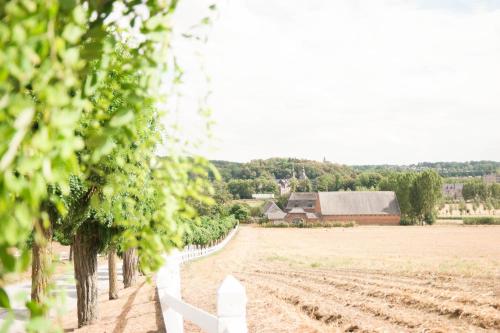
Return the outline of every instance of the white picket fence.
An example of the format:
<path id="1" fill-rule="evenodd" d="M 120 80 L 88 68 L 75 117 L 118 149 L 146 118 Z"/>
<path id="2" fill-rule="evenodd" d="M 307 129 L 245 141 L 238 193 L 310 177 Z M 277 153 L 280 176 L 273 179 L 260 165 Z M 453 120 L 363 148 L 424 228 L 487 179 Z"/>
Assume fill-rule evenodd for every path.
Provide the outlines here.
<path id="1" fill-rule="evenodd" d="M 183 301 L 181 295 L 181 288 L 180 265 L 185 262 L 191 260 L 212 254 L 222 249 L 230 241 L 237 231 L 238 225 L 219 243 L 211 247 L 203 248 L 196 246 L 187 246 L 182 252 L 175 250 L 166 257 L 166 263 L 157 274 L 156 283 L 164 321 L 167 333 L 183 333 L 183 322 L 184 318 L 194 323 L 208 333 L 247 333 L 246 314 L 246 304 L 247 300 L 245 289 L 236 278 L 230 275 L 226 277 L 217 292 L 217 315 L 213 315 L 205 311 Z"/>

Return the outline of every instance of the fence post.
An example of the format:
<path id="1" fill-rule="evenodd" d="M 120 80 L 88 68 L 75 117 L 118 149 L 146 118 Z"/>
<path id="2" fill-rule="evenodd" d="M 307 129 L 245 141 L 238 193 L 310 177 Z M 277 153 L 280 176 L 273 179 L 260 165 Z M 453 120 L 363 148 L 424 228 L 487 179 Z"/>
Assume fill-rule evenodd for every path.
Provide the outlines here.
<path id="1" fill-rule="evenodd" d="M 247 299 L 245 289 L 237 279 L 230 275 L 228 275 L 224 280 L 217 292 L 217 314 L 219 321 L 219 326 L 218 333 L 247 333 L 246 312 L 246 307 Z"/>
<path id="2" fill-rule="evenodd" d="M 165 265 L 167 279 L 157 282 L 158 289 L 181 300 L 181 287 L 180 264 L 181 259 L 179 256 L 179 251 L 175 248 L 167 258 L 167 261 Z M 183 319 L 182 315 L 178 313 L 171 308 L 169 308 L 163 313 L 166 331 L 169 332 L 183 333 Z"/>

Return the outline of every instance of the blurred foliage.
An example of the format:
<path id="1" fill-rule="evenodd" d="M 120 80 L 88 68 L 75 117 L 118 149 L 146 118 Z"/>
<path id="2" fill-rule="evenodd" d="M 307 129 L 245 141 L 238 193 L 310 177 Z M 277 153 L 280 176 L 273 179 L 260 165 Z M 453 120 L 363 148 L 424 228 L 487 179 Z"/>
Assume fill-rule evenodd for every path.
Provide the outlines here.
<path id="1" fill-rule="evenodd" d="M 188 203 L 188 198 L 207 204 L 212 203 L 208 174 L 217 176 L 217 171 L 203 158 L 191 157 L 182 150 L 174 149 L 175 138 L 170 137 L 168 158 L 157 158 L 154 151 L 162 142 L 162 128 L 158 126 L 162 113 L 157 107 L 165 102 L 164 87 L 179 82 L 180 70 L 173 63 L 169 51 L 170 18 L 178 1 L 94 1 L 14 0 L 0 3 L 0 198 L 0 281 L 7 275 L 26 270 L 30 262 L 29 248 L 25 245 L 31 236 L 34 222 L 41 219 L 46 226 L 55 222 L 57 229 L 56 236 L 69 242 L 76 229 L 90 220 L 97 221 L 110 237 L 101 239 L 103 248 L 117 229 L 124 247 L 133 246 L 139 248 L 142 270 L 147 271 L 159 268 L 163 252 L 173 246 L 181 246 L 183 231 L 188 228 L 181 222 L 194 219 L 197 210 Z M 28 329 L 35 331 L 52 330 L 38 314 L 43 314 L 35 309 Z M 59 216 L 54 222 L 42 205 L 48 202 L 55 207 Z M 0 288 L 0 300 L 8 309 L 9 301 L 4 290 Z"/>

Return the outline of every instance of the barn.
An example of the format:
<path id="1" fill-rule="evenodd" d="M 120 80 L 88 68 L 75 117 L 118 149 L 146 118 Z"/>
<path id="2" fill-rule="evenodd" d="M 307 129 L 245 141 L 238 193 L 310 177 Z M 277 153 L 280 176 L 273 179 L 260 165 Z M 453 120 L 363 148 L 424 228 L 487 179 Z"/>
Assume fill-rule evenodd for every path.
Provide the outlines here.
<path id="1" fill-rule="evenodd" d="M 398 201 L 395 193 L 391 191 L 355 191 L 353 192 L 318 192 L 318 198 L 320 209 L 319 213 L 322 221 L 354 221 L 358 224 L 363 225 L 398 225 L 400 222 L 401 213 Z"/>
<path id="2" fill-rule="evenodd" d="M 391 191 L 354 191 L 352 192 L 322 192 L 292 193 L 285 210 L 287 215 L 283 219 L 290 222 L 302 221 L 306 223 L 321 222 L 330 222 L 337 221 L 344 222 L 353 221 L 361 225 L 399 225 L 401 214 L 399 204 L 395 193 Z"/>

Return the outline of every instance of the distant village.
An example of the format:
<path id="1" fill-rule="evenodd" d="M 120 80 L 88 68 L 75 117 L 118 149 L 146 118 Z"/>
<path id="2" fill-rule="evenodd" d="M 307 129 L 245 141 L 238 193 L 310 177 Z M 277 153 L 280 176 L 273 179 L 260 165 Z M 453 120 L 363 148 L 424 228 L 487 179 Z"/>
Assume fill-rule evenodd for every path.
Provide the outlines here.
<path id="1" fill-rule="evenodd" d="M 265 199 L 270 200 L 263 206 L 263 214 L 270 222 L 275 223 L 285 222 L 294 224 L 301 223 L 330 222 L 346 222 L 350 221 L 366 225 L 399 225 L 401 218 L 401 212 L 396 194 L 391 191 L 346 191 L 324 192 L 292 192 L 291 183 L 293 179 L 304 180 L 308 178 L 303 167 L 297 178 L 294 171 L 290 179 L 276 179 L 280 195 L 290 195 L 285 208 L 281 209 L 273 200 L 274 194 L 261 193 L 252 195 L 254 199 Z M 462 191 L 465 183 L 443 183 L 442 191 L 445 198 L 458 200 L 463 198 Z M 500 175 L 496 174 L 482 176 L 483 181 L 487 184 L 500 183 Z"/>
<path id="2" fill-rule="evenodd" d="M 390 191 L 337 191 L 333 192 L 292 192 L 283 211 L 274 201 L 268 201 L 263 208 L 263 214 L 270 221 L 274 223 L 287 222 L 292 224 L 322 222 L 355 222 L 359 224 L 396 225 L 400 224 L 401 213 L 395 192 Z M 280 190 L 280 195 L 288 195 L 291 191 L 291 181 L 296 177 L 294 171 L 291 179 L 277 179 Z M 266 199 L 272 199 L 274 194 L 257 194 L 253 198 Z M 303 180 L 308 178 L 303 167 L 298 179 Z"/>

